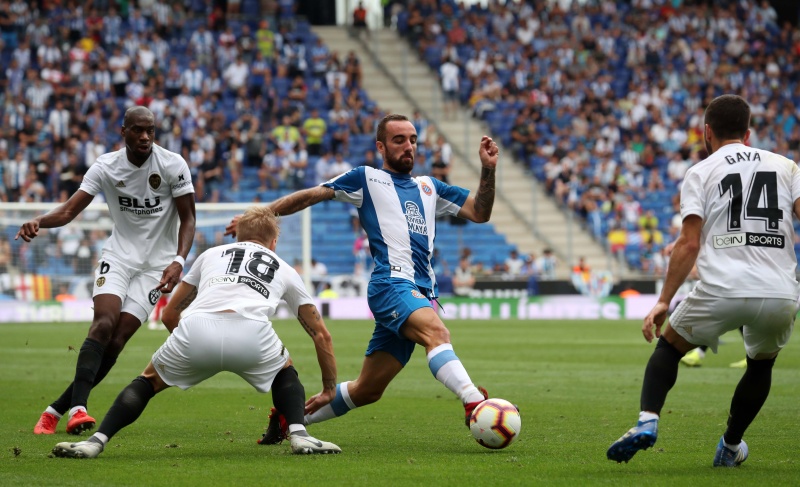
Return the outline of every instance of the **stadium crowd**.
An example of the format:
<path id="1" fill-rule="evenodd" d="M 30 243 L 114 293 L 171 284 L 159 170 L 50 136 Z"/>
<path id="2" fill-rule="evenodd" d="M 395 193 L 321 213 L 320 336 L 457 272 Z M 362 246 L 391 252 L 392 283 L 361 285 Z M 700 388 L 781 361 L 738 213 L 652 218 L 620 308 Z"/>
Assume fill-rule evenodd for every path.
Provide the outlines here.
<path id="1" fill-rule="evenodd" d="M 662 246 L 676 236 L 680 226 L 677 193 L 686 170 L 707 155 L 703 142 L 703 111 L 712 98 L 724 93 L 739 93 L 753 104 L 751 145 L 780 153 L 796 161 L 800 156 L 800 63 L 800 31 L 788 22 L 779 26 L 777 14 L 767 0 L 705 1 L 681 0 L 490 2 L 488 8 L 447 0 L 419 0 L 398 15 L 396 24 L 426 62 L 440 74 L 444 91 L 450 91 L 479 118 L 483 119 L 559 203 L 580 215 L 595 237 L 632 266 L 654 273 L 662 271 Z"/>
<path id="2" fill-rule="evenodd" d="M 158 144 L 183 155 L 191 170 L 199 202 L 264 200 L 265 191 L 297 189 L 317 184 L 360 164 L 382 165 L 374 148 L 374 127 L 384 114 L 362 89 L 360 61 L 355 53 L 334 53 L 310 31 L 309 24 L 293 14 L 293 2 L 241 2 L 241 15 L 231 16 L 212 0 L 115 2 L 98 0 L 53 2 L 0 1 L 0 115 L 0 202 L 62 202 L 78 188 L 86 171 L 99 155 L 122 148 L 119 130 L 126 107 L 144 104 L 156 115 Z M 52 240 L 29 245 L 11 242 L 16 262 L 24 272 L 51 257 L 68 268 L 54 273 L 89 274 L 105 235 L 67 227 L 53 233 Z M 417 112 L 412 119 L 420 134 L 420 156 L 415 174 L 429 174 L 433 168 L 438 177 L 446 178 L 452 151 L 447 143 L 433 132 L 427 120 Z"/>
<path id="3" fill-rule="evenodd" d="M 708 2 L 641 0 L 630 2 L 490 2 L 488 8 L 466 7 L 451 0 L 394 2 L 398 27 L 419 53 L 442 77 L 443 86 L 491 128 L 563 206 L 578 213 L 594 236 L 629 265 L 657 274 L 663 269 L 662 250 L 679 228 L 677 191 L 687 169 L 706 155 L 702 140 L 702 111 L 711 98 L 723 92 L 739 92 L 754 102 L 751 144 L 797 158 L 800 148 L 798 65 L 800 34 L 790 24 L 778 25 L 775 12 L 766 1 Z M 67 2 L 0 1 L 0 114 L 0 201 L 40 202 L 62 201 L 79 187 L 82 176 L 98 155 L 122 147 L 117 131 L 126 107 L 146 104 L 158 118 L 158 144 L 183 155 L 191 167 L 198 201 L 256 201 L 268 190 L 309 187 L 359 164 L 381 165 L 372 142 L 375 124 L 384 114 L 361 87 L 360 61 L 355 53 L 333 53 L 292 10 L 292 2 L 241 2 L 241 15 L 230 16 L 213 1 Z M 412 119 L 420 135 L 419 168 L 413 172 L 447 179 L 452 149 L 417 112 Z M 63 256 L 73 266 L 90 266 L 99 235 L 64 229 L 42 254 Z M 11 245 L 23 263 L 37 261 L 32 249 Z"/>

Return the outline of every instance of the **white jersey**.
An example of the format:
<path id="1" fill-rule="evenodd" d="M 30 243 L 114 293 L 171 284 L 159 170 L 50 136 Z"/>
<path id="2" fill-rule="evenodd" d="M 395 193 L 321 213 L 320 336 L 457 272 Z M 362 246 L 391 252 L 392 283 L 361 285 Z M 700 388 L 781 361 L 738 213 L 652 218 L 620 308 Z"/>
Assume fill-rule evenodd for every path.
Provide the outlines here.
<path id="1" fill-rule="evenodd" d="M 797 299 L 800 290 L 795 274 L 797 263 L 794 249 L 793 204 L 800 196 L 800 170 L 794 162 L 780 155 L 739 144 L 730 144 L 722 147 L 706 159 L 688 170 L 681 191 L 681 218 L 696 214 L 703 219 L 701 247 L 697 263 L 700 280 L 697 287 L 713 296 Z"/>
<path id="2" fill-rule="evenodd" d="M 181 314 L 184 318 L 196 313 L 215 313 L 231 310 L 246 318 L 269 323 L 271 318 L 276 312 L 281 299 L 286 301 L 292 313 L 296 316 L 301 305 L 310 304 L 314 302 L 296 270 L 272 251 L 257 243 L 246 241 L 217 246 L 207 250 L 198 257 L 183 281 L 198 288 L 198 293 L 193 303 Z"/>
<path id="3" fill-rule="evenodd" d="M 103 248 L 103 254 L 109 253 L 133 267 L 163 269 L 173 260 L 177 253 L 179 216 L 174 202 L 175 198 L 194 192 L 188 165 L 180 155 L 166 150 L 154 144 L 151 155 L 140 168 L 128 161 L 125 148 L 101 155 L 88 170 L 79 189 L 93 196 L 103 191 L 114 225 L 112 235 Z"/>

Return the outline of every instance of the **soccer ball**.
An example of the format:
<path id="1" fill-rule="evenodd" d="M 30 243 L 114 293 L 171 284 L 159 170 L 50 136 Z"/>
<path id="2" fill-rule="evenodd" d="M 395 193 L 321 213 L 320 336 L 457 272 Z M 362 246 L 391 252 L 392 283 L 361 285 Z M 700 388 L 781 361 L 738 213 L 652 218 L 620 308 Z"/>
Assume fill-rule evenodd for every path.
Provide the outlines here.
<path id="1" fill-rule="evenodd" d="M 513 404 L 503 399 L 490 398 L 477 405 L 470 416 L 470 431 L 477 442 L 484 447 L 492 449 L 501 449 L 510 445 L 517 437 L 521 429 L 521 418 L 518 410 Z"/>

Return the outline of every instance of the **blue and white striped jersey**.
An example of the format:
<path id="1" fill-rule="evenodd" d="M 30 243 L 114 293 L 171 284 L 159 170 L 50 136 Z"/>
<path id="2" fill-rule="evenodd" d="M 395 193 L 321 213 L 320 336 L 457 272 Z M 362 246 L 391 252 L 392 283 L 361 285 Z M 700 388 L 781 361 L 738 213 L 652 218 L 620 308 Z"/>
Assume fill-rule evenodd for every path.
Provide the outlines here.
<path id="1" fill-rule="evenodd" d="M 448 185 L 428 176 L 414 177 L 365 166 L 360 166 L 321 185 L 335 190 L 335 200 L 354 204 L 358 209 L 361 224 L 367 234 L 375 265 L 371 279 L 400 278 L 415 282 L 417 286 L 431 290 L 431 297 L 435 297 L 437 290 L 436 281 L 431 262 L 436 232 L 436 216 L 457 215 L 470 192 L 463 188 Z"/>

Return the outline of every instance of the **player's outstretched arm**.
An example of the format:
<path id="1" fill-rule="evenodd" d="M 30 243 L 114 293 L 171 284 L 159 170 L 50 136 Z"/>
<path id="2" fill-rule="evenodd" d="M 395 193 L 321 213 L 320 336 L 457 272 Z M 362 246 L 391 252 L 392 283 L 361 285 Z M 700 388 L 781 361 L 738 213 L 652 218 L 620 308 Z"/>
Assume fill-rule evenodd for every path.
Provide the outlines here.
<path id="1" fill-rule="evenodd" d="M 488 136 L 483 136 L 479 148 L 479 152 L 482 168 L 478 191 L 475 196 L 469 196 L 459 212 L 458 216 L 472 221 L 478 223 L 483 223 L 488 222 L 491 216 L 495 195 L 495 174 L 499 156 L 499 149 L 496 143 Z"/>
<path id="2" fill-rule="evenodd" d="M 311 304 L 300 305 L 298 312 L 298 320 L 314 342 L 321 373 L 323 387 L 321 392 L 311 397 L 306 403 L 305 412 L 311 414 L 334 399 L 337 376 L 336 360 L 334 355 L 331 335 L 327 329 L 324 322 L 315 305 Z"/>
<path id="3" fill-rule="evenodd" d="M 70 222 L 75 218 L 90 204 L 94 197 L 79 189 L 64 203 L 51 211 L 21 225 L 20 229 L 15 236 L 15 240 L 21 237 L 24 241 L 29 242 L 38 235 L 39 228 L 55 228 L 63 226 Z"/>
<path id="4" fill-rule="evenodd" d="M 178 243 L 177 256 L 181 256 L 184 262 L 192 246 L 196 225 L 196 216 L 194 194 L 190 193 L 179 197 L 175 199 L 176 207 L 179 215 L 180 223 L 178 235 Z M 177 285 L 180 279 L 180 275 L 183 269 L 183 264 L 176 261 L 172 261 L 163 272 L 159 285 L 156 289 L 164 293 L 169 293 L 173 291 Z"/>
<path id="5" fill-rule="evenodd" d="M 326 187 L 318 186 L 294 192 L 279 199 L 269 205 L 273 212 L 278 216 L 290 215 L 325 200 L 333 199 L 334 195 L 334 190 Z M 224 235 L 230 235 L 235 238 L 236 236 L 236 226 L 241 215 L 236 215 L 226 227 Z"/>
<path id="6" fill-rule="evenodd" d="M 334 198 L 334 189 L 322 186 L 318 186 L 294 192 L 279 199 L 268 205 L 277 216 L 291 215 L 306 208 L 314 205 L 322 201 L 329 200 Z"/>
<path id="7" fill-rule="evenodd" d="M 197 287 L 182 281 L 174 291 L 170 300 L 162 313 L 162 321 L 169 332 L 172 333 L 179 323 L 182 311 L 188 307 L 193 302 L 197 295 Z"/>

